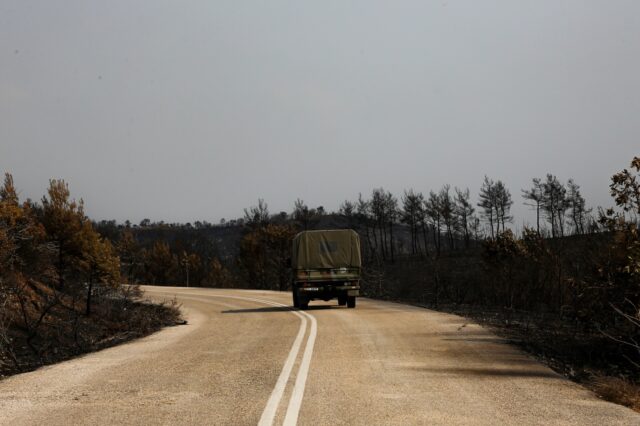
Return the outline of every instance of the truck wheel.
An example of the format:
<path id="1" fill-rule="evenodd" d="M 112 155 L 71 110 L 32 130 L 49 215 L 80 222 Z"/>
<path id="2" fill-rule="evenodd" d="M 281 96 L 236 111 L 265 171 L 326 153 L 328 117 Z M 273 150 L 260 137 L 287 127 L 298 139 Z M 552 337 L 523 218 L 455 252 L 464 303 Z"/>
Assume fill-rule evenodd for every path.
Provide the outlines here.
<path id="1" fill-rule="evenodd" d="M 299 308 L 300 306 L 298 298 L 297 290 L 295 288 L 292 292 L 293 301 L 293 305 L 295 308 Z"/>
<path id="2" fill-rule="evenodd" d="M 339 306 L 343 306 L 346 305 L 347 301 L 347 297 L 345 296 L 338 296 L 338 302 Z"/>
<path id="3" fill-rule="evenodd" d="M 356 304 L 356 297 L 354 296 L 348 296 L 346 301 L 348 309 L 349 308 L 355 308 Z"/>
<path id="4" fill-rule="evenodd" d="M 309 302 L 309 301 L 306 297 L 302 296 L 301 295 L 299 302 L 299 307 L 304 310 L 308 308 Z"/>

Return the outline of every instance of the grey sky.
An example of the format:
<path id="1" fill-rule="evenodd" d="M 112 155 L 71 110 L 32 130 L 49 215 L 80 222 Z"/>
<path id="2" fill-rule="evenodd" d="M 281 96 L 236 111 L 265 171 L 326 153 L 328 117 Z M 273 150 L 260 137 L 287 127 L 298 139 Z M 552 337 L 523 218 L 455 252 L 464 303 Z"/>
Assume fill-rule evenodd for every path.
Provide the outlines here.
<path id="1" fill-rule="evenodd" d="M 382 186 L 400 196 L 405 187 L 427 192 L 444 184 L 470 188 L 475 197 L 485 174 L 505 182 L 515 197 L 516 224 L 529 215 L 521 204 L 520 189 L 529 186 L 531 178 L 550 172 L 565 180 L 572 177 L 581 185 L 589 205 L 611 205 L 607 190 L 610 175 L 640 153 L 640 2 L 636 1 L 372 1 L 265 2 L 217 1 L 0 1 L 0 170 L 12 172 L 23 197 L 41 198 L 50 177 L 66 178 L 74 196 L 85 199 L 88 214 L 95 219 L 189 221 L 237 217 L 260 197 L 267 201 L 271 211 L 290 210 L 296 197 L 333 211 L 343 200 Z"/>

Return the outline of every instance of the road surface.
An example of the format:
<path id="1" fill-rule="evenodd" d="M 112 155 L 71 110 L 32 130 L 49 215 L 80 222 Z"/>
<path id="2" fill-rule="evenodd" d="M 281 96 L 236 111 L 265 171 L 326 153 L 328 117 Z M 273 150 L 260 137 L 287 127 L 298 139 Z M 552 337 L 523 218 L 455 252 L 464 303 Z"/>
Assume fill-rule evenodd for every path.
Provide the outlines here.
<path id="1" fill-rule="evenodd" d="M 147 295 L 157 300 L 178 296 L 190 323 L 167 329 L 137 341 L 0 381 L 0 425 L 137 424 L 321 425 L 504 424 L 640 425 L 640 415 L 626 408 L 597 399 L 591 392 L 560 376 L 477 325 L 472 324 L 460 317 L 400 304 L 358 298 L 357 309 L 339 308 L 335 302 L 312 302 L 309 311 L 292 311 L 288 293 L 187 288 L 146 287 Z"/>

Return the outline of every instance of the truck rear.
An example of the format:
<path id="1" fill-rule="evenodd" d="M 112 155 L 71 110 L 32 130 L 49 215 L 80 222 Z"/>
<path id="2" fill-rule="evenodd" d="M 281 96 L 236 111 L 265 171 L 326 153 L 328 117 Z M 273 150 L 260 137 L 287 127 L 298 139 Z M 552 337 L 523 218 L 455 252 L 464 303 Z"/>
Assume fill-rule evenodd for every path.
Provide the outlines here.
<path id="1" fill-rule="evenodd" d="M 293 303 L 295 307 L 306 309 L 311 300 L 325 300 L 338 299 L 339 305 L 354 308 L 356 304 L 356 298 L 359 294 L 360 286 L 361 261 L 360 242 L 358 234 L 352 230 L 318 230 L 301 232 L 294 237 L 292 255 L 292 283 Z"/>

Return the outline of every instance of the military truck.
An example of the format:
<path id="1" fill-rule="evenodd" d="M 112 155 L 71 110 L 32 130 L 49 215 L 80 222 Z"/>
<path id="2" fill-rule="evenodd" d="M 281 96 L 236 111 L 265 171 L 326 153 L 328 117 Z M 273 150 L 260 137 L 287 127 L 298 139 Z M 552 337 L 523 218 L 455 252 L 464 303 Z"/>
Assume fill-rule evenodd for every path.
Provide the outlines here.
<path id="1" fill-rule="evenodd" d="M 315 230 L 299 232 L 294 238 L 291 262 L 292 270 L 292 283 L 293 303 L 294 307 L 306 309 L 311 300 L 322 300 L 326 301 L 337 298 L 340 306 L 347 305 L 348 308 L 356 308 L 356 298 L 359 294 L 360 286 L 361 261 L 360 242 L 358 234 L 352 230 Z"/>

